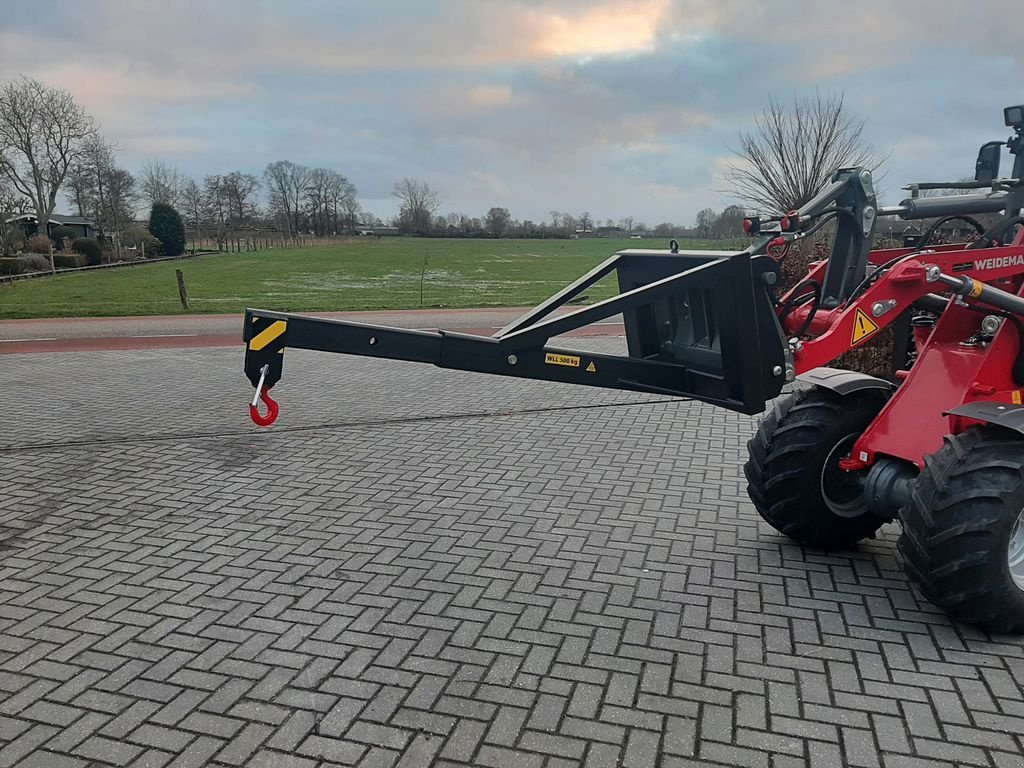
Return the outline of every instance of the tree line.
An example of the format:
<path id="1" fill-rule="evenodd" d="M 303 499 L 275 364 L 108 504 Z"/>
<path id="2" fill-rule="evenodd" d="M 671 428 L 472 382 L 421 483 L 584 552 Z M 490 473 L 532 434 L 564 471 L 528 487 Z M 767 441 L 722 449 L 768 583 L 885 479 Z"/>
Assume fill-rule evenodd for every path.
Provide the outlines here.
<path id="1" fill-rule="evenodd" d="M 395 183 L 392 192 L 399 205 L 399 214 L 385 222 L 362 209 L 356 186 L 337 169 L 307 166 L 288 160 L 271 161 L 259 176 L 238 169 L 191 178 L 163 160 L 149 160 L 134 174 L 119 164 L 116 147 L 101 135 L 92 118 L 65 92 L 24 76 L 0 87 L 0 214 L 5 222 L 10 216 L 31 212 L 38 223 L 50 221 L 63 195 L 75 214 L 95 222 L 101 242 L 120 260 L 123 248 L 141 245 L 151 235 L 136 222 L 156 205 L 169 205 L 179 212 L 193 235 L 223 245 L 240 230 L 271 230 L 284 239 L 350 234 L 386 227 L 405 235 L 468 237 L 560 237 L 589 236 L 602 229 L 611 234 L 669 236 L 684 233 L 688 228 L 668 222 L 649 227 L 631 217 L 596 222 L 588 211 L 577 215 L 553 210 L 545 221 L 519 220 L 503 207 L 492 207 L 480 217 L 462 212 L 439 213 L 443 198 L 426 182 L 408 177 Z M 7 253 L 14 245 L 10 228 L 0 226 L 0 247 Z"/>
<path id="2" fill-rule="evenodd" d="M 2 224 L 13 214 L 32 212 L 39 223 L 51 221 L 59 195 L 64 195 L 78 215 L 95 221 L 102 241 L 120 259 L 122 247 L 150 235 L 135 222 L 141 207 L 146 212 L 156 205 L 168 205 L 178 211 L 195 237 L 204 237 L 222 245 L 239 230 L 269 230 L 282 239 L 375 232 L 385 224 L 394 232 L 427 236 L 484 237 L 669 236 L 728 237 L 740 234 L 745 211 L 741 205 L 730 205 L 720 212 L 704 208 L 691 228 L 666 221 L 649 227 L 631 217 L 597 222 L 588 211 L 577 215 L 553 210 L 545 221 L 518 220 L 505 207 L 492 207 L 480 217 L 460 212 L 441 213 L 442 196 L 425 181 L 407 177 L 395 183 L 392 191 L 400 212 L 385 223 L 361 208 L 355 185 L 338 170 L 281 160 L 270 162 L 259 176 L 236 169 L 193 179 L 161 160 L 147 161 L 135 175 L 118 164 L 115 147 L 101 136 L 93 120 L 68 93 L 24 76 L 0 86 L 0 246 L 7 253 L 12 244 L 11 231 Z M 871 161 L 872 151 L 862 141 L 863 123 L 848 117 L 841 98 L 817 97 L 789 108 L 773 100 L 750 132 L 741 134 L 740 163 L 729 178 L 733 196 L 759 208 L 787 210 L 805 202 L 828 179 L 830 167 Z"/>

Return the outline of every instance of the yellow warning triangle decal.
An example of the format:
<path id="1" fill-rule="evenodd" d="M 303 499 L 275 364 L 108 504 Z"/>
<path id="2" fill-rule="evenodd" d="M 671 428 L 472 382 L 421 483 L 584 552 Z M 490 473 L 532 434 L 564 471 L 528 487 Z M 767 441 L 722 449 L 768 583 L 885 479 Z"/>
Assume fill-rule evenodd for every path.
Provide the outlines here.
<path id="1" fill-rule="evenodd" d="M 852 336 L 851 344 L 856 345 L 879 330 L 879 326 L 862 310 L 858 309 L 856 314 Z"/>
<path id="2" fill-rule="evenodd" d="M 587 366 L 585 370 L 590 373 L 596 373 L 597 370 L 595 365 L 594 362 L 590 362 L 588 366 Z"/>

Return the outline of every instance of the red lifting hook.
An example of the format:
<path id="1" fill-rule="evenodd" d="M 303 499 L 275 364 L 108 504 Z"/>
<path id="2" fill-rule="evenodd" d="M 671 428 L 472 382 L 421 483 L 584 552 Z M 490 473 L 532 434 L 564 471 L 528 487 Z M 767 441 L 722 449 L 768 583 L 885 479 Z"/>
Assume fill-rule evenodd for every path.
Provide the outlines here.
<path id="1" fill-rule="evenodd" d="M 261 374 L 256 389 L 256 393 L 252 401 L 249 405 L 250 418 L 257 426 L 264 427 L 270 426 L 277 419 L 279 412 L 279 404 L 268 395 L 270 387 L 264 386 L 264 382 L 269 371 L 269 365 L 264 365 L 261 370 Z M 267 406 L 267 415 L 261 415 L 258 406 L 260 399 Z"/>
<path id="2" fill-rule="evenodd" d="M 258 397 L 253 402 L 249 404 L 250 418 L 257 426 L 264 427 L 270 426 L 277 419 L 279 412 L 279 404 L 268 394 L 270 387 L 264 387 L 259 390 Z M 260 413 L 256 400 L 262 400 L 268 410 L 265 416 Z"/>

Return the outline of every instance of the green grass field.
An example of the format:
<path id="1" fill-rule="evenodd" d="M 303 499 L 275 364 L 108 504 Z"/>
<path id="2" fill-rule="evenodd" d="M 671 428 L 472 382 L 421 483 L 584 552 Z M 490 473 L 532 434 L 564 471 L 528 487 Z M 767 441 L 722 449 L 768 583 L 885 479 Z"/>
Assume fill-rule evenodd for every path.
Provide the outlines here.
<path id="1" fill-rule="evenodd" d="M 247 306 L 286 311 L 310 311 L 535 305 L 621 248 L 666 248 L 661 240 L 456 240 L 396 238 L 376 240 L 359 240 L 340 245 L 205 256 L 194 259 L 80 273 L 0 284 L 0 319 L 55 317 L 181 314 L 174 269 L 183 269 L 192 313 L 234 313 Z M 729 248 L 737 242 L 691 240 L 680 243 L 683 248 Z M 611 282 L 587 293 L 588 300 L 604 299 L 615 291 Z M 420 286 L 425 257 L 422 297 Z"/>

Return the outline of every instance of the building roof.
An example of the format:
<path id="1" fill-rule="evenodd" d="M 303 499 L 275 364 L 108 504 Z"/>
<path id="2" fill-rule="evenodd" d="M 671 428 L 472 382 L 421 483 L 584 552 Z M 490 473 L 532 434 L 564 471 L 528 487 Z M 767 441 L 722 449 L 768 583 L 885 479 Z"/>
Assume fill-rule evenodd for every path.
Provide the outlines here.
<path id="1" fill-rule="evenodd" d="M 96 226 L 96 222 L 89 218 L 55 213 L 51 215 L 49 223 L 59 225 L 77 225 Z M 36 221 L 36 215 L 32 213 L 26 213 L 6 219 L 6 223 L 10 223 L 16 221 Z"/>

